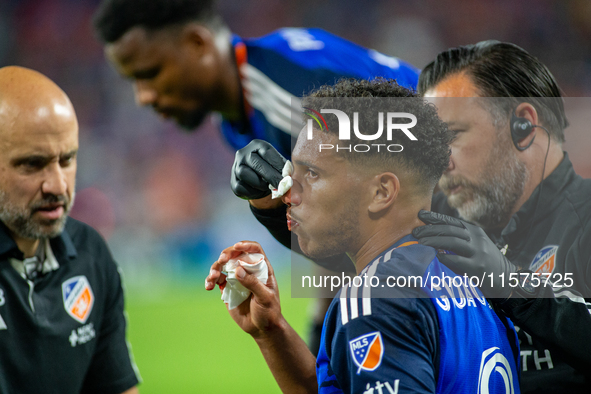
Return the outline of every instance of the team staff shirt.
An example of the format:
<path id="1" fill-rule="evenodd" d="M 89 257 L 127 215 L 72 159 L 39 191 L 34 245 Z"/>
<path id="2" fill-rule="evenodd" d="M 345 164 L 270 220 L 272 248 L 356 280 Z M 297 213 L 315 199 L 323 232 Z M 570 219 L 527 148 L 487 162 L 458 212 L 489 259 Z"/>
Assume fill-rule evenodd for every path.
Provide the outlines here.
<path id="1" fill-rule="evenodd" d="M 502 306 L 515 324 L 520 339 L 522 363 L 521 380 L 523 393 L 589 393 L 591 389 L 591 298 L 591 198 L 591 180 L 584 179 L 575 173 L 567 152 L 559 165 L 534 191 L 531 196 L 499 234 L 488 234 L 498 246 L 507 250 L 506 257 L 516 266 L 540 273 L 548 273 L 555 287 L 542 288 L 542 292 L 537 298 L 523 299 L 514 296 Z M 444 195 L 436 195 L 433 201 L 434 206 L 431 210 L 458 217 L 457 212 L 448 206 Z"/>
<path id="2" fill-rule="evenodd" d="M 479 291 L 469 286 L 427 286 L 432 276 L 458 277 L 437 259 L 435 249 L 418 244 L 409 234 L 379 256 L 360 273 L 359 278 L 374 277 L 380 280 L 368 286 L 345 286 L 333 301 L 326 316 L 317 363 L 317 375 L 320 394 L 339 393 L 390 394 L 403 393 L 519 393 L 518 371 L 519 353 L 516 334 L 510 321 L 504 317 L 499 318 Z M 407 281 L 405 287 L 392 287 L 387 285 L 389 278 L 412 278 L 423 278 L 423 283 Z"/>
<path id="3" fill-rule="evenodd" d="M 263 37 L 252 39 L 245 39 L 235 36 L 233 42 L 245 99 L 246 120 L 239 122 L 231 122 L 222 118 L 222 133 L 233 148 L 240 149 L 254 139 L 260 139 L 270 142 L 283 156 L 290 158 L 293 144 L 297 135 L 291 125 L 291 111 L 292 99 L 303 96 L 322 85 L 333 84 L 342 77 L 350 77 L 360 79 L 372 79 L 376 77 L 395 79 L 402 86 L 415 90 L 418 79 L 419 70 L 397 58 L 387 56 L 374 50 L 367 49 L 320 29 L 283 28 Z"/>
<path id="4" fill-rule="evenodd" d="M 0 394 L 40 393 L 49 394 L 70 394 L 86 393 L 119 394 L 138 384 L 138 378 L 125 337 L 126 329 L 123 294 L 119 272 L 105 243 L 98 233 L 87 225 L 69 218 L 63 233 L 47 242 L 45 250 L 45 261 L 38 272 L 28 271 L 28 263 L 10 236 L 6 227 L 0 221 Z"/>

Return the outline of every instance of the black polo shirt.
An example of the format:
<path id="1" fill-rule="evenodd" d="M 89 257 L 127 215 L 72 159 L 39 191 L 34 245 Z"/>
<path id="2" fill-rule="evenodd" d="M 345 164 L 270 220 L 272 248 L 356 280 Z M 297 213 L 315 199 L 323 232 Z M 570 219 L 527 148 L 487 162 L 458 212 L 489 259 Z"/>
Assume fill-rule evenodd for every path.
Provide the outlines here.
<path id="1" fill-rule="evenodd" d="M 538 272 L 550 273 L 556 287 L 544 289 L 547 295 L 528 299 L 512 298 L 502 306 L 515 325 L 519 337 L 522 361 L 521 393 L 553 393 L 586 394 L 591 392 L 591 314 L 591 213 L 591 180 L 581 178 L 575 172 L 566 152 L 563 161 L 534 191 L 530 197 L 510 220 L 506 227 L 500 231 L 488 234 L 496 244 L 507 249 L 506 256 L 516 266 Z M 434 198 L 432 211 L 458 216 L 447 204 L 445 197 L 441 194 Z M 571 283 L 566 277 L 573 278 Z M 554 297 L 549 290 L 554 290 Z"/>
<path id="2" fill-rule="evenodd" d="M 23 260 L 23 255 L 10 236 L 4 224 L 0 222 L 0 394 L 22 393 L 52 393 L 67 394 L 88 393 L 119 394 L 138 384 L 138 378 L 125 337 L 126 331 L 123 292 L 118 269 L 103 239 L 94 229 L 69 217 L 62 235 L 49 240 L 51 251 L 60 266 L 34 279 L 28 279 L 13 267 L 11 259 Z"/>

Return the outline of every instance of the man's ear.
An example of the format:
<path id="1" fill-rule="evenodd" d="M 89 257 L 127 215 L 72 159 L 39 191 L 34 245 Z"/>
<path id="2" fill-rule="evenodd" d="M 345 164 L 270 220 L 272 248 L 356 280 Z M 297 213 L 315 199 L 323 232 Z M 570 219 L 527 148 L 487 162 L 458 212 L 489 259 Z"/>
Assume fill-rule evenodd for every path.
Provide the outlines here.
<path id="1" fill-rule="evenodd" d="M 533 125 L 537 125 L 539 120 L 537 112 L 534 106 L 526 102 L 519 104 L 515 109 L 515 115 L 518 117 L 524 118 L 531 122 Z"/>
<path id="2" fill-rule="evenodd" d="M 182 40 L 190 45 L 195 50 L 198 55 L 202 55 L 210 51 L 215 48 L 215 36 L 213 32 L 205 26 L 197 23 L 188 23 L 183 28 L 181 33 L 182 35 Z"/>
<path id="3" fill-rule="evenodd" d="M 515 116 L 526 119 L 528 121 L 533 125 L 538 125 L 539 120 L 537 112 L 535 108 L 529 103 L 525 102 L 518 105 L 515 110 Z M 536 128 L 533 128 L 529 135 L 517 142 L 518 146 L 523 147 L 529 146 L 536 133 Z"/>
<path id="4" fill-rule="evenodd" d="M 388 209 L 394 204 L 400 190 L 400 182 L 398 177 L 394 174 L 390 172 L 386 172 L 375 176 L 370 185 L 370 192 L 372 193 L 370 202 L 368 209 L 370 213 L 379 213 Z"/>

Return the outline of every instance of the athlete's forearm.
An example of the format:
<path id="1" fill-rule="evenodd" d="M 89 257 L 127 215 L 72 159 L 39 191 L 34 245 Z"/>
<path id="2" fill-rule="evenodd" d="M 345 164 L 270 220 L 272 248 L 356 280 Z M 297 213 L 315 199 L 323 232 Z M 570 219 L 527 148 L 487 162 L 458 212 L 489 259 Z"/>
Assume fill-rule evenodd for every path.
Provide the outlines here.
<path id="1" fill-rule="evenodd" d="M 286 321 L 280 327 L 262 338 L 257 338 L 256 341 L 274 377 L 283 393 L 317 393 L 318 389 L 316 377 L 316 361 L 314 357 L 303 340 Z"/>

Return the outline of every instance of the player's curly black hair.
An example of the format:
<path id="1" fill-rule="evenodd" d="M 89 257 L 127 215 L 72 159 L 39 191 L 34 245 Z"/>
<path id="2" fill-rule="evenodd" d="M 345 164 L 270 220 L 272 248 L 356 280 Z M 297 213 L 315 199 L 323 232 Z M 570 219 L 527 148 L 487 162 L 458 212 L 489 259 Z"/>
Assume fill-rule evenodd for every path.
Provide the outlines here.
<path id="1" fill-rule="evenodd" d="M 377 78 L 372 80 L 341 79 L 334 85 L 324 85 L 303 99 L 302 106 L 320 113 L 321 109 L 337 109 L 347 113 L 351 122 L 351 127 L 353 131 L 354 113 L 358 112 L 359 130 L 364 135 L 375 134 L 378 127 L 378 117 L 380 112 L 384 113 L 384 124 L 386 121 L 388 112 L 401 112 L 413 114 L 417 119 L 417 125 L 408 130 L 418 139 L 416 141 L 410 140 L 401 130 L 394 130 L 389 141 L 385 125 L 381 137 L 371 141 L 359 139 L 352 130 L 351 140 L 338 142 L 343 146 L 362 144 L 368 145 L 375 144 L 400 144 L 404 149 L 399 153 L 390 152 L 383 147 L 378 151 L 375 147 L 367 152 L 356 152 L 342 151 L 347 159 L 357 164 L 376 167 L 382 170 L 403 170 L 412 175 L 417 184 L 422 184 L 432 189 L 448 166 L 451 152 L 449 145 L 455 136 L 438 116 L 435 107 L 420 97 L 415 92 L 400 86 L 392 79 Z M 337 117 L 331 113 L 323 115 L 329 133 L 339 134 L 339 127 Z M 409 118 L 395 118 L 393 123 L 409 123 Z M 305 119 L 311 118 L 312 111 L 306 111 Z"/>
<path id="2" fill-rule="evenodd" d="M 103 0 L 93 17 L 93 23 L 98 36 L 103 42 L 111 43 L 116 41 L 133 27 L 140 26 L 153 30 L 190 21 L 199 21 L 205 23 L 220 23 L 221 19 L 216 14 L 214 8 L 215 0 Z"/>

